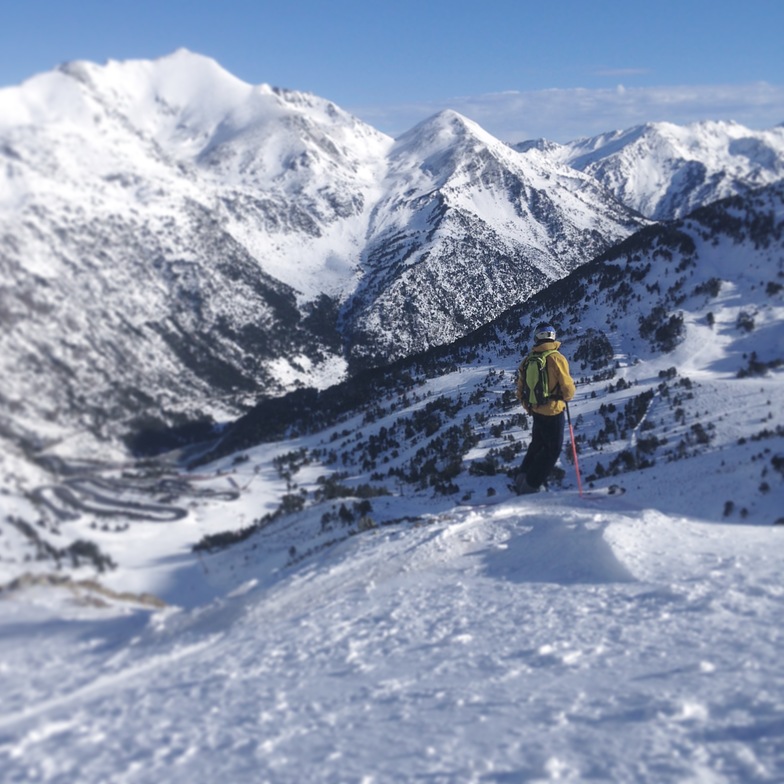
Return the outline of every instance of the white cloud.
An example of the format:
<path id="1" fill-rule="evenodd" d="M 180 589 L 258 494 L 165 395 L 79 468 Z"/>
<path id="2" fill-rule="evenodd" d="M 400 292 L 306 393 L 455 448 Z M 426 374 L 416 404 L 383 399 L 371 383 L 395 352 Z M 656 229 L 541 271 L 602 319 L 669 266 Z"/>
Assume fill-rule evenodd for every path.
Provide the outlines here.
<path id="1" fill-rule="evenodd" d="M 630 87 L 621 85 L 605 89 L 555 89 L 527 92 L 509 91 L 472 96 L 463 96 L 437 102 L 349 108 L 354 114 L 381 130 L 394 136 L 404 132 L 426 118 L 448 107 L 468 117 L 502 140 L 513 142 L 542 137 L 561 142 L 627 128 L 647 122 L 665 121 L 682 124 L 705 120 L 733 120 L 752 129 L 765 129 L 784 122 L 784 86 L 760 82 L 755 84 L 658 87 Z"/>

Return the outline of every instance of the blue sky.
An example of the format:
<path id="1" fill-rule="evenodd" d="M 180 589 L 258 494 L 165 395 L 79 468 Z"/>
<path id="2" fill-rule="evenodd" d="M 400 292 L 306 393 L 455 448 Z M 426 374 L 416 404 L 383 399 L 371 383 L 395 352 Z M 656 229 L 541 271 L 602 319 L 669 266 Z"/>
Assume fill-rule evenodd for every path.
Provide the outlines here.
<path id="1" fill-rule="evenodd" d="M 561 141 L 652 121 L 690 122 L 702 119 L 733 119 L 758 130 L 784 122 L 784 0 L 539 0 L 274 0 L 76 0 L 10 0 L 0 14 L 0 86 L 11 86 L 68 60 L 103 61 L 161 57 L 181 47 L 212 57 L 242 80 L 308 91 L 329 99 L 393 136 L 443 108 L 455 108 L 507 142 L 542 136 Z"/>

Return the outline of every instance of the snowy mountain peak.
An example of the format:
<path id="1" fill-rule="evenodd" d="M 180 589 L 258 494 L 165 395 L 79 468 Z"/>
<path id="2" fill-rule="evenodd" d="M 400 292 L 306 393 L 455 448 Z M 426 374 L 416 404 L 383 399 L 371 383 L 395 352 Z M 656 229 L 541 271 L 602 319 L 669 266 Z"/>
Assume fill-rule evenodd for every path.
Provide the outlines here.
<path id="1" fill-rule="evenodd" d="M 60 68 L 60 72 L 81 82 L 107 106 L 124 114 L 129 120 L 143 128 L 155 117 L 159 123 L 165 117 L 194 126 L 214 127 L 220 119 L 247 99 L 252 94 L 252 87 L 231 74 L 210 58 L 181 49 L 172 54 L 153 61 L 147 60 L 109 61 L 103 65 L 79 61 L 66 64 Z"/>
<path id="2" fill-rule="evenodd" d="M 372 214 L 363 262 L 363 276 L 343 312 L 352 337 L 351 358 L 361 363 L 395 359 L 457 339 L 591 257 L 644 224 L 588 176 L 533 156 L 522 156 L 456 111 L 444 111 L 429 118 L 398 138 L 390 151 L 385 193 Z"/>
<path id="3" fill-rule="evenodd" d="M 504 147 L 501 142 L 483 129 L 476 123 L 453 110 L 444 110 L 426 119 L 404 134 L 397 138 L 391 155 L 398 157 L 414 156 L 421 160 L 425 168 L 436 168 L 446 155 L 449 159 L 475 154 L 484 149 Z"/>
<path id="4" fill-rule="evenodd" d="M 213 59 L 181 48 L 171 54 L 155 60 L 130 60 L 122 61 L 110 60 L 103 65 L 79 61 L 66 64 L 60 68 L 65 73 L 82 79 L 96 88 L 108 94 L 135 96 L 137 100 L 145 97 L 152 96 L 176 106 L 194 106 L 202 103 L 215 109 L 217 100 L 224 106 L 242 99 L 251 90 L 250 86 L 226 70 Z"/>
<path id="5" fill-rule="evenodd" d="M 650 123 L 577 141 L 544 151 L 551 161 L 571 166 L 594 177 L 624 203 L 653 219 L 670 219 L 683 216 L 701 205 L 777 181 L 784 177 L 784 129 L 779 127 L 766 131 L 753 131 L 735 122 L 721 121 L 703 121 L 684 126 L 664 122 Z"/>
<path id="6" fill-rule="evenodd" d="M 157 60 L 110 61 L 104 65 L 81 62 L 66 63 L 55 74 L 75 81 L 78 95 L 70 98 L 70 104 L 89 105 L 91 111 L 70 109 L 85 132 L 95 133 L 105 117 L 118 119 L 147 138 L 152 139 L 167 153 L 183 163 L 215 165 L 215 150 L 240 145 L 246 149 L 216 156 L 235 160 L 234 175 L 255 167 L 256 175 L 265 169 L 272 178 L 280 173 L 281 165 L 269 165 L 272 158 L 281 159 L 285 169 L 287 158 L 316 148 L 350 159 L 356 136 L 371 156 L 381 156 L 391 140 L 327 101 L 311 94 L 277 88 L 267 84 L 249 85 L 231 74 L 210 58 L 182 49 Z M 22 99 L 31 101 L 29 85 L 22 85 Z M 48 92 L 64 89 L 58 81 Z M 44 75 L 43 82 L 51 81 L 52 75 Z M 46 114 L 37 121 L 47 121 Z"/>
<path id="7" fill-rule="evenodd" d="M 540 138 L 517 143 L 511 147 L 519 152 L 527 152 L 531 150 L 536 150 L 540 152 L 553 153 L 560 149 L 562 145 L 556 142 L 544 138 Z"/>
<path id="8" fill-rule="evenodd" d="M 438 137 L 442 144 L 448 144 L 450 140 L 464 139 L 470 136 L 483 136 L 490 140 L 494 138 L 473 121 L 456 111 L 447 108 L 435 114 L 419 123 L 410 130 L 399 137 L 399 141 L 403 142 L 406 138 L 415 137 L 423 138 Z"/>

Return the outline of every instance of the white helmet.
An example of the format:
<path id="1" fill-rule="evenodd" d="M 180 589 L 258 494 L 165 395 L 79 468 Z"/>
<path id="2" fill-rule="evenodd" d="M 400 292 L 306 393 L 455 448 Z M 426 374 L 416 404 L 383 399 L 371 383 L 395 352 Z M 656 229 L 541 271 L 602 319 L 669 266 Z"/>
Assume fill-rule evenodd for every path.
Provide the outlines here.
<path id="1" fill-rule="evenodd" d="M 546 341 L 554 341 L 556 338 L 556 332 L 554 326 L 544 323 L 538 325 L 533 336 L 537 342 Z"/>

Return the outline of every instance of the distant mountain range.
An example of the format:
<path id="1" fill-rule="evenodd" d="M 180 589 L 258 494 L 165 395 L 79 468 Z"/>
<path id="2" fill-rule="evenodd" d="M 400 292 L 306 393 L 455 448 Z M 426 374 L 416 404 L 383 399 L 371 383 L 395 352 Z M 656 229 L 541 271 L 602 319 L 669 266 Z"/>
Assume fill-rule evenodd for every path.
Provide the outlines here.
<path id="1" fill-rule="evenodd" d="M 157 61 L 72 63 L 0 92 L 0 314 L 3 386 L 0 392 L 0 432 L 30 451 L 80 432 L 101 438 L 202 418 L 228 419 L 254 402 L 299 386 L 327 387 L 357 369 L 382 365 L 464 337 L 654 222 L 677 217 L 716 199 L 784 179 L 784 128 L 757 133 L 730 123 L 705 123 L 682 128 L 659 123 L 561 146 L 539 141 L 511 147 L 453 111 L 442 112 L 394 141 L 320 97 L 242 83 L 211 60 L 183 50 Z"/>
<path id="2" fill-rule="evenodd" d="M 707 121 L 682 127 L 668 123 L 652 123 L 560 145 L 545 141 L 523 143 L 515 146 L 519 151 L 538 150 L 551 162 L 572 167 L 595 178 L 621 202 L 651 219 L 659 221 L 683 217 L 700 206 L 780 181 L 784 176 L 784 124 L 765 131 L 752 131 L 736 123 Z"/>

